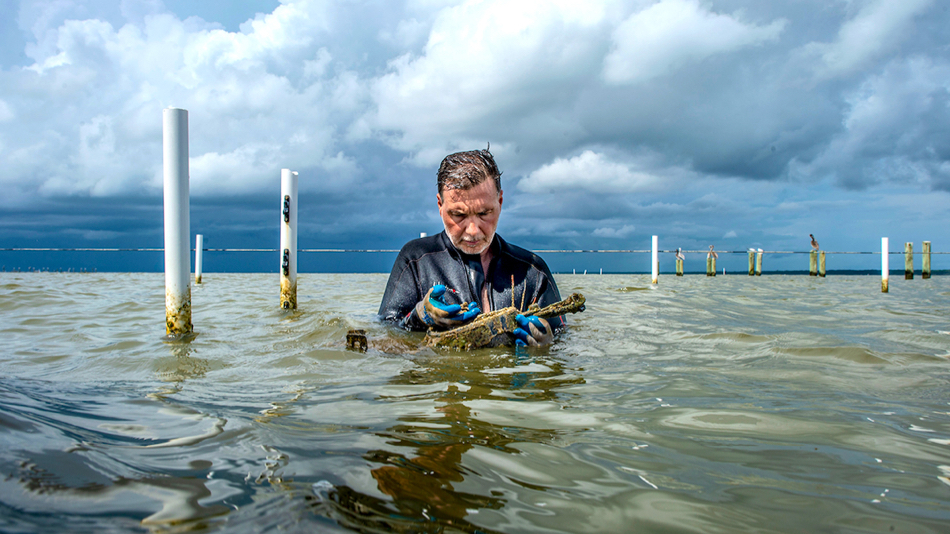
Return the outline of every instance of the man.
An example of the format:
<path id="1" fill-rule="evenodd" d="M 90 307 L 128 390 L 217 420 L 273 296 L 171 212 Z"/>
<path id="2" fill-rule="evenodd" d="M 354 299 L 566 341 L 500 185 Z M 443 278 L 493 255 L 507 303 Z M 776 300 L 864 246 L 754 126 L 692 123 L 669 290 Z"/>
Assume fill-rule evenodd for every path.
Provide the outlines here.
<path id="1" fill-rule="evenodd" d="M 501 175 L 489 150 L 452 153 L 442 161 L 438 173 L 437 204 L 445 229 L 441 234 L 412 240 L 402 248 L 395 262 L 378 312 L 380 318 L 410 330 L 447 329 L 462 325 L 481 313 L 513 306 L 523 311 L 534 302 L 543 307 L 561 300 L 555 281 L 544 261 L 537 255 L 508 243 L 495 234 L 503 202 Z M 561 317 L 546 319 L 518 316 L 519 328 L 515 332 L 517 344 L 539 346 L 551 343 L 555 332 L 564 325 Z"/>

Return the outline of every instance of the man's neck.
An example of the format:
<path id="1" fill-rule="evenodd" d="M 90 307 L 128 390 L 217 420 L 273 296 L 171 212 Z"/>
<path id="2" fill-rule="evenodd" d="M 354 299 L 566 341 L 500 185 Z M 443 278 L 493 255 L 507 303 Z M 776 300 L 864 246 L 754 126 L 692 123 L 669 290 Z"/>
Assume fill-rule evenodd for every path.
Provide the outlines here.
<path id="1" fill-rule="evenodd" d="M 489 267 L 494 256 L 491 245 L 487 249 L 480 254 L 480 258 L 483 274 L 485 272 L 486 280 L 489 272 Z"/>

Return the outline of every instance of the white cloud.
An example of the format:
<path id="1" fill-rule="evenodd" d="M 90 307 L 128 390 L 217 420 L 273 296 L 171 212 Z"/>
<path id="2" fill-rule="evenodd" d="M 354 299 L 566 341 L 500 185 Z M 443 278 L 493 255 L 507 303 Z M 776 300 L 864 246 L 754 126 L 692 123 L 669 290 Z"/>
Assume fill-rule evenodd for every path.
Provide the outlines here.
<path id="1" fill-rule="evenodd" d="M 733 230 L 729 230 L 731 231 L 726 232 L 724 236 L 723 237 L 724 239 L 735 238 L 737 237 L 737 233 Z"/>
<path id="2" fill-rule="evenodd" d="M 192 193 L 196 195 L 236 195 L 262 189 L 266 180 L 276 181 L 279 174 L 274 170 L 282 168 L 278 156 L 280 150 L 276 146 L 264 144 L 246 144 L 228 153 L 209 152 L 190 158 L 189 165 Z"/>
<path id="3" fill-rule="evenodd" d="M 636 228 L 634 225 L 624 225 L 620 228 L 606 227 L 596 228 L 592 233 L 597 237 L 616 238 L 625 238 L 635 232 Z"/>
<path id="4" fill-rule="evenodd" d="M 442 10 L 434 22 L 422 55 L 404 54 L 390 61 L 390 71 L 375 82 L 373 91 L 377 106 L 372 118 L 376 128 L 398 133 L 387 140 L 396 147 L 410 150 L 449 142 L 465 137 L 498 140 L 497 121 L 525 115 L 571 97 L 571 87 L 582 83 L 594 70 L 601 57 L 601 35 L 609 19 L 611 3 L 580 3 L 568 0 L 552 1 L 533 0 L 517 2 L 491 0 L 482 2 L 470 1 Z"/>
<path id="5" fill-rule="evenodd" d="M 652 79 L 663 76 L 711 56 L 735 51 L 742 48 L 776 40 L 786 25 L 786 20 L 776 20 L 765 26 L 744 23 L 732 16 L 715 13 L 695 0 L 663 0 L 645 9 L 635 13 L 621 23 L 613 32 L 613 49 L 604 61 L 603 77 L 608 83 L 617 84 L 643 83 Z"/>
<path id="6" fill-rule="evenodd" d="M 558 158 L 534 171 L 529 176 L 518 183 L 518 190 L 530 193 L 554 191 L 585 190 L 600 193 L 625 193 L 654 190 L 663 182 L 663 178 L 654 174 L 632 170 L 628 165 L 611 161 L 604 155 L 590 150 L 586 150 L 579 155 L 568 159 Z"/>
<path id="7" fill-rule="evenodd" d="M 430 25 L 424 22 L 411 18 L 411 19 L 398 21 L 395 31 L 385 30 L 381 31 L 379 35 L 379 40 L 392 46 L 398 49 L 411 49 L 419 43 L 424 41 L 428 35 Z"/>
<path id="8" fill-rule="evenodd" d="M 19 91 L 0 94 L 0 124 L 13 107 L 33 117 L 41 100 L 56 103 L 57 114 L 37 123 L 23 123 L 15 139 L 6 134 L 0 139 L 6 150 L 0 156 L 0 163 L 30 177 L 26 183 L 15 174 L 0 175 L 0 184 L 15 180 L 18 188 L 33 189 L 47 195 L 108 195 L 147 190 L 161 192 L 161 109 L 172 106 L 190 110 L 190 149 L 197 172 L 193 190 L 197 194 L 217 194 L 222 180 L 235 188 L 231 193 L 257 191 L 268 187 L 258 176 L 272 174 L 285 166 L 318 167 L 325 163 L 341 170 L 345 168 L 324 155 L 333 148 L 335 131 L 366 110 L 367 86 L 347 69 L 330 69 L 334 59 L 326 47 L 312 44 L 327 29 L 328 19 L 322 3 L 303 0 L 280 5 L 272 13 L 245 23 L 242 32 L 228 32 L 193 17 L 183 21 L 156 5 L 122 4 L 131 21 L 118 27 L 99 19 L 69 19 L 56 24 L 57 17 L 81 13 L 75 5 L 61 1 L 58 8 L 34 4 L 27 19 L 38 41 L 27 49 L 35 64 L 12 74 Z M 43 146 L 43 160 L 27 156 L 33 146 Z M 46 134 L 47 129 L 57 132 L 56 137 Z"/>
<path id="9" fill-rule="evenodd" d="M 841 26 L 834 41 L 830 43 L 811 43 L 805 47 L 805 53 L 810 56 L 817 56 L 820 61 L 817 66 L 818 73 L 823 76 L 847 75 L 865 66 L 871 61 L 891 50 L 902 41 L 911 37 L 914 18 L 926 11 L 933 4 L 932 0 L 877 0 L 862 4 L 856 15 Z"/>

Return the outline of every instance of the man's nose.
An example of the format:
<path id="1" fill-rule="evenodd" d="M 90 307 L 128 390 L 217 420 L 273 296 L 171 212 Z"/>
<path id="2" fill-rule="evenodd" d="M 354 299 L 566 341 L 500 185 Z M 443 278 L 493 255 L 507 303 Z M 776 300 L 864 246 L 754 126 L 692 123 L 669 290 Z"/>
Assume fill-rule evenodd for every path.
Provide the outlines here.
<path id="1" fill-rule="evenodd" d="M 472 220 L 468 220 L 465 228 L 465 232 L 470 235 L 475 235 L 479 233 L 479 229 L 476 221 Z"/>

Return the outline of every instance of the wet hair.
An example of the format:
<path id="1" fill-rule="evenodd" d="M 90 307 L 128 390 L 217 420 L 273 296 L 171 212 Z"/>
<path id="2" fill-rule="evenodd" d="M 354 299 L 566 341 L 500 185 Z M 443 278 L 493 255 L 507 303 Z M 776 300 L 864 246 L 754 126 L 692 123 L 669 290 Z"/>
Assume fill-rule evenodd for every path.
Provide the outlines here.
<path id="1" fill-rule="evenodd" d="M 437 174 L 438 193 L 441 195 L 445 189 L 453 190 L 457 189 L 464 190 L 471 189 L 489 178 L 493 179 L 497 190 L 501 192 L 501 174 L 489 150 L 480 150 L 460 152 L 448 155 L 442 161 Z"/>

